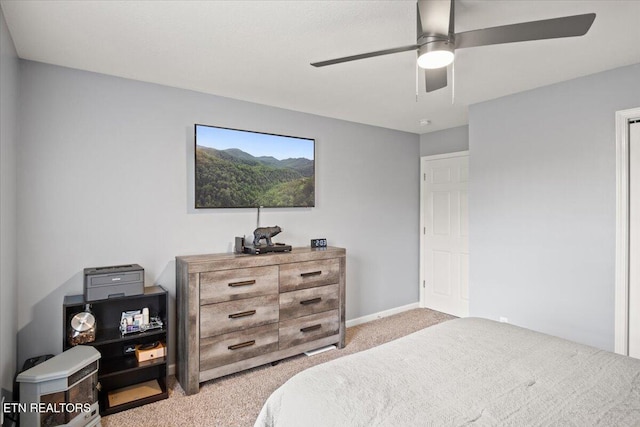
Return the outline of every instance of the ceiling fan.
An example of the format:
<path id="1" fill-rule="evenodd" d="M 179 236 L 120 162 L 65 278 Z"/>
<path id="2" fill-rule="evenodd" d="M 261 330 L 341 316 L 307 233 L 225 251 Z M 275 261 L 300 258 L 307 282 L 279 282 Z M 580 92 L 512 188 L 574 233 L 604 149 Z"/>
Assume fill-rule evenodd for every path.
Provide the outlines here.
<path id="1" fill-rule="evenodd" d="M 447 66 L 453 62 L 456 49 L 475 47 L 496 44 L 578 36 L 586 34 L 595 19 L 595 13 L 576 15 L 507 25 L 455 33 L 455 0 L 419 0 L 417 4 L 417 39 L 416 44 L 311 63 L 316 68 L 351 61 L 413 50 L 417 50 L 417 65 L 425 70 L 426 92 L 431 92 L 447 86 Z"/>

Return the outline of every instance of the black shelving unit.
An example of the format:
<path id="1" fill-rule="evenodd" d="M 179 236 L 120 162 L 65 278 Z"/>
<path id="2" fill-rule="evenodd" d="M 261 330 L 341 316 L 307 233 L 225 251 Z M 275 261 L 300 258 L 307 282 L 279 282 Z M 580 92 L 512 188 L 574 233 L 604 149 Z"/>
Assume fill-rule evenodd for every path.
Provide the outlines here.
<path id="1" fill-rule="evenodd" d="M 144 294 L 90 302 L 85 302 L 83 295 L 65 296 L 63 306 L 63 350 L 71 348 L 67 338 L 71 318 L 76 314 L 84 311 L 87 303 L 96 320 L 95 341 L 87 344 L 96 348 L 101 354 L 98 371 L 100 410 L 100 414 L 104 416 L 163 399 L 168 398 L 167 383 L 167 356 L 139 363 L 134 353 L 124 354 L 124 346 L 151 343 L 158 341 L 168 344 L 168 292 L 160 286 L 144 287 Z M 163 328 L 122 335 L 119 329 L 122 311 L 142 310 L 144 307 L 148 308 L 151 317 L 158 317 L 162 320 Z M 146 382 L 151 380 L 157 380 L 162 393 L 114 406 L 109 405 L 109 393 L 122 388 Z"/>

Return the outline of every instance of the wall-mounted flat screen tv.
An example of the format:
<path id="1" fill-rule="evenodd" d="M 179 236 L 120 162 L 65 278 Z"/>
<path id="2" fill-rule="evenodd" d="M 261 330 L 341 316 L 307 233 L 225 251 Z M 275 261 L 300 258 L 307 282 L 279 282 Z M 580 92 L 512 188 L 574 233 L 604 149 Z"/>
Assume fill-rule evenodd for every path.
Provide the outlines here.
<path id="1" fill-rule="evenodd" d="M 195 129 L 195 208 L 237 208 L 266 207 L 315 207 L 315 139 L 279 135 L 196 124 Z"/>

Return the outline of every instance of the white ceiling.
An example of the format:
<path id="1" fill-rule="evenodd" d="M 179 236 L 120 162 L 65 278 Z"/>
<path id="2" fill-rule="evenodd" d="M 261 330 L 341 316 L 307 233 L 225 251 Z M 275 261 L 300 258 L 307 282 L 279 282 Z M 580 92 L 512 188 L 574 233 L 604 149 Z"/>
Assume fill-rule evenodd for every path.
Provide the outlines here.
<path id="1" fill-rule="evenodd" d="M 455 66 L 455 101 L 452 105 L 452 86 L 429 94 L 424 93 L 424 77 L 420 76 L 420 94 L 416 103 L 415 52 L 407 52 L 320 68 L 311 67 L 308 63 L 348 55 L 413 44 L 416 37 L 416 5 L 415 1 L 103 1 L 1 1 L 1 6 L 18 53 L 21 58 L 181 88 L 419 134 L 465 124 L 469 105 L 509 94 L 622 66 L 640 62 L 640 0 L 536 0 L 459 0 L 456 4 L 456 32 L 499 25 L 592 12 L 598 14 L 589 33 L 582 37 L 509 44 L 457 50 Z M 420 126 L 420 119 L 429 119 L 432 125 Z"/>

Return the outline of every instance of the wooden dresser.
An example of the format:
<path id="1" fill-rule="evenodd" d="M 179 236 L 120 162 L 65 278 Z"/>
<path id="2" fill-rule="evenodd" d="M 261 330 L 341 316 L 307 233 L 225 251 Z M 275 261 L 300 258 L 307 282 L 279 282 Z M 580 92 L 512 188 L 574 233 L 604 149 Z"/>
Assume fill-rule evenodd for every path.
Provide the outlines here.
<path id="1" fill-rule="evenodd" d="M 198 393 L 199 383 L 335 343 L 341 349 L 345 344 L 345 285 L 346 249 L 330 247 L 324 249 L 294 248 L 291 252 L 256 255 L 219 254 L 176 257 L 176 287 L 178 336 L 177 341 L 177 378 L 187 395 Z"/>

